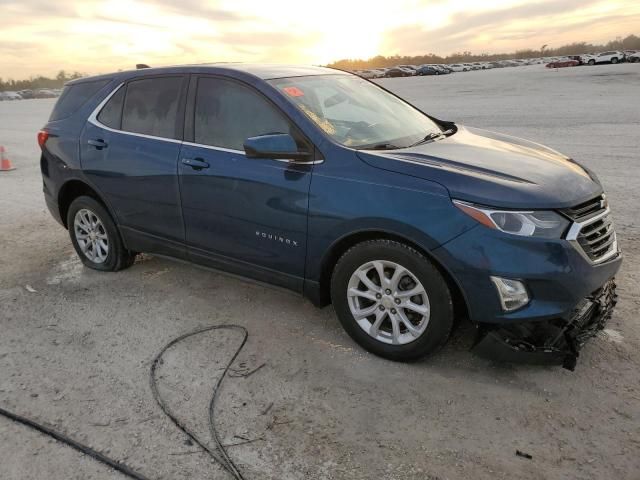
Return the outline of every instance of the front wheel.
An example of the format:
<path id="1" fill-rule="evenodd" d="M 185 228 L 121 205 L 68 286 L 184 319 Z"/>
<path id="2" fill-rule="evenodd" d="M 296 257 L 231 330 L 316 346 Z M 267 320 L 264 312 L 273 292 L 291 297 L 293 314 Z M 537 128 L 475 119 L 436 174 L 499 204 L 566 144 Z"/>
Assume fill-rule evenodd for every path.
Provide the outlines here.
<path id="1" fill-rule="evenodd" d="M 108 271 L 117 271 L 131 266 L 135 259 L 135 253 L 129 251 L 124 246 L 118 230 L 110 215 L 104 206 L 92 197 L 82 196 L 75 199 L 69 207 L 67 215 L 67 224 L 72 243 L 77 253 L 84 265 L 95 270 Z"/>
<path id="2" fill-rule="evenodd" d="M 611 63 L 613 64 L 617 64 L 619 60 L 617 59 L 619 58 L 615 58 L 615 57 L 611 59 Z"/>
<path id="3" fill-rule="evenodd" d="M 393 360 L 406 361 L 414 360 L 433 352 L 443 345 L 449 337 L 453 324 L 453 310 L 451 294 L 442 275 L 430 260 L 412 248 L 398 242 L 380 239 L 361 243 L 348 250 L 336 264 L 331 281 L 331 294 L 334 308 L 341 323 L 348 334 L 365 349 L 379 356 Z"/>
<path id="4" fill-rule="evenodd" d="M 595 60 L 592 59 L 588 61 L 588 64 L 592 66 L 595 65 L 596 61 L 595 63 Z"/>

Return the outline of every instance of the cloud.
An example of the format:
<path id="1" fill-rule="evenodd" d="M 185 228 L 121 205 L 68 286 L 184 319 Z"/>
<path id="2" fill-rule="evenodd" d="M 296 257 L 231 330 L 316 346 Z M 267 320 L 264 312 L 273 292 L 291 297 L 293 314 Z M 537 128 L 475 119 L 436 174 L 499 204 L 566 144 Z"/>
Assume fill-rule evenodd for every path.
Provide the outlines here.
<path id="1" fill-rule="evenodd" d="M 605 22 L 609 19 L 619 19 L 621 15 L 601 15 L 587 20 L 567 22 L 558 20 L 569 14 L 577 16 L 589 8 L 600 4 L 601 0 L 554 0 L 528 3 L 502 9 L 472 13 L 460 12 L 452 15 L 448 24 L 439 28 L 427 29 L 419 25 L 405 25 L 387 32 L 381 48 L 388 53 L 416 54 L 431 52 L 444 54 L 457 50 L 477 48 L 479 42 L 473 42 L 474 38 L 480 40 L 480 46 L 491 49 L 492 40 L 500 40 L 503 45 L 509 41 L 520 40 L 532 40 L 545 34 L 576 30 L 596 22 Z M 590 40 L 586 37 L 576 38 L 576 41 Z M 529 46 L 536 48 L 535 44 Z"/>
<path id="2" fill-rule="evenodd" d="M 58 69 L 77 70 L 91 74 L 130 67 L 139 62 L 159 65 L 213 61 L 255 61 L 291 63 L 325 63 L 349 56 L 372 56 L 377 53 L 394 54 L 449 53 L 456 50 L 491 51 L 506 51 L 548 43 L 607 40 L 616 36 L 637 33 L 640 5 L 636 0 L 498 0 L 481 3 L 474 0 L 395 0 L 391 2 L 364 0 L 325 0 L 313 3 L 294 0 L 144 0 L 0 0 L 3 26 L 3 39 L 0 43 L 0 63 L 3 77 L 19 78 L 37 74 L 53 75 Z M 501 8 L 491 7 L 498 2 Z"/>

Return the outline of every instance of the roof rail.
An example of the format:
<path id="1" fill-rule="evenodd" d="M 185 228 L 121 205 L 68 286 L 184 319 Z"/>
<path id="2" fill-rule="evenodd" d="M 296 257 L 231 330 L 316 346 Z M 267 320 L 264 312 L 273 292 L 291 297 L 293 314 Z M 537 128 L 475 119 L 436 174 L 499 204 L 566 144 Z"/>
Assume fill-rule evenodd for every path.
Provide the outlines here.
<path id="1" fill-rule="evenodd" d="M 143 69 L 152 68 L 149 65 L 140 63 L 138 64 L 136 64 L 136 69 Z"/>

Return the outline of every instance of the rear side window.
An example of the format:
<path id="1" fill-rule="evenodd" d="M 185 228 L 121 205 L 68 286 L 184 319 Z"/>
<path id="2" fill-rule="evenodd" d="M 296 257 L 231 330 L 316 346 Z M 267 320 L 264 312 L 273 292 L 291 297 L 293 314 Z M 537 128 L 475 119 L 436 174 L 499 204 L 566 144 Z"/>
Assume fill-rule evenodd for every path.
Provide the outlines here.
<path id="1" fill-rule="evenodd" d="M 243 150 L 244 141 L 250 137 L 273 133 L 293 133 L 289 122 L 280 111 L 261 95 L 249 88 L 232 81 L 214 78 L 199 78 L 198 83 L 194 123 L 194 139 L 196 143 L 237 150 Z"/>
<path id="2" fill-rule="evenodd" d="M 125 131 L 166 138 L 175 138 L 177 112 L 183 77 L 160 77 L 133 81 L 128 84 L 124 104 L 121 129 Z"/>
<path id="3" fill-rule="evenodd" d="M 110 81 L 110 79 L 96 81 L 84 82 L 66 86 L 54 107 L 49 119 L 51 121 L 59 120 L 69 117 L 81 107 L 103 87 Z"/>
<path id="4" fill-rule="evenodd" d="M 125 90 L 125 88 L 120 88 L 109 100 L 103 108 L 97 118 L 99 122 L 108 127 L 115 129 L 120 129 Z"/>

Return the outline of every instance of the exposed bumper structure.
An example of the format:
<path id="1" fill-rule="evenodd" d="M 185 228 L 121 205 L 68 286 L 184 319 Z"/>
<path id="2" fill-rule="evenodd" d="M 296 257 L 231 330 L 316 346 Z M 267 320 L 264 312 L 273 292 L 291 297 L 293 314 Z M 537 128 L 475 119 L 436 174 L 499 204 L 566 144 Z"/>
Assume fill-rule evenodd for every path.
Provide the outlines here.
<path id="1" fill-rule="evenodd" d="M 474 348 L 474 352 L 484 357 L 500 361 L 539 364 L 562 364 L 563 367 L 573 371 L 580 351 L 586 341 L 603 329 L 610 318 L 617 300 L 615 280 L 611 279 L 601 288 L 578 303 L 568 320 L 560 318 L 543 321 L 535 321 L 505 324 L 482 324 L 479 328 L 479 339 Z"/>

